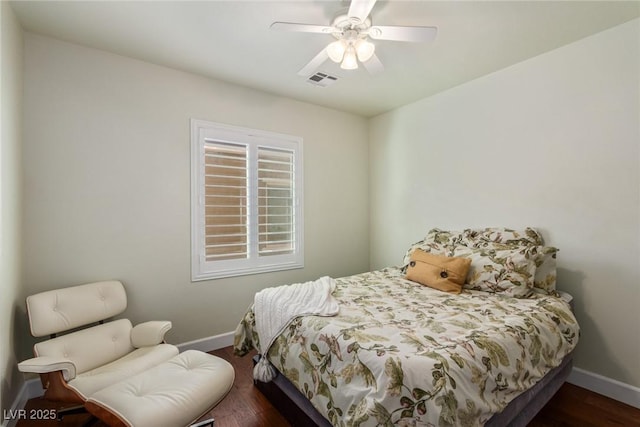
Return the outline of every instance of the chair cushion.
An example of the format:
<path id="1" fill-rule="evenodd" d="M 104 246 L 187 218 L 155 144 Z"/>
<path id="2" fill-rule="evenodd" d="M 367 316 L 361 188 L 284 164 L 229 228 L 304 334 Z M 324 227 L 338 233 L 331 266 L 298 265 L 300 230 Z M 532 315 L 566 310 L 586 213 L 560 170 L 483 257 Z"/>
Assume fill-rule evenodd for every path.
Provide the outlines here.
<path id="1" fill-rule="evenodd" d="M 127 306 L 126 294 L 122 283 L 118 281 L 104 281 L 43 292 L 27 297 L 27 310 L 32 336 L 40 337 L 69 330 L 112 317 L 123 312 Z"/>
<path id="2" fill-rule="evenodd" d="M 97 391 L 126 379 L 150 368 L 165 362 L 175 356 L 179 353 L 177 347 L 169 344 L 161 344 L 156 346 L 140 348 L 112 362 L 94 369 L 78 374 L 75 379 L 71 380 L 68 385 L 81 395 L 85 400 Z"/>
<path id="3" fill-rule="evenodd" d="M 109 425 L 144 427 L 178 427 L 185 426 L 196 420 L 219 402 L 231 389 L 235 375 L 232 365 L 223 359 L 196 350 L 188 350 L 168 361 L 139 374 L 97 392 L 87 401 L 86 408 L 101 419 L 110 419 Z"/>
<path id="4" fill-rule="evenodd" d="M 77 374 L 92 370 L 103 365 L 110 363 L 126 355 L 134 350 L 131 340 L 132 323 L 127 319 L 121 319 L 77 331 L 35 344 L 34 349 L 35 356 L 45 356 L 68 359 L 75 365 Z"/>

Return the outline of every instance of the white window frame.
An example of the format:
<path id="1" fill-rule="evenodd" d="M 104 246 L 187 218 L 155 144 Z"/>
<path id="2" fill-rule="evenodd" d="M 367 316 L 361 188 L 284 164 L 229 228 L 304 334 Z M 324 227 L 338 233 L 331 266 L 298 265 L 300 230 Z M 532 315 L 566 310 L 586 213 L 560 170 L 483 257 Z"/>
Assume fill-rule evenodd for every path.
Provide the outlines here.
<path id="1" fill-rule="evenodd" d="M 302 138 L 294 136 L 195 119 L 191 119 L 191 241 L 192 281 L 198 281 L 300 268 L 304 268 L 303 172 Z M 205 170 L 204 147 L 207 140 L 243 145 L 248 148 L 248 174 L 249 214 L 248 241 L 249 239 L 248 258 L 244 259 L 205 261 L 205 227 L 204 180 Z M 258 249 L 257 235 L 258 231 L 257 214 L 257 177 L 257 154 L 258 146 L 291 151 L 294 157 L 294 192 L 293 196 L 295 245 L 293 253 L 267 256 L 258 256 Z"/>

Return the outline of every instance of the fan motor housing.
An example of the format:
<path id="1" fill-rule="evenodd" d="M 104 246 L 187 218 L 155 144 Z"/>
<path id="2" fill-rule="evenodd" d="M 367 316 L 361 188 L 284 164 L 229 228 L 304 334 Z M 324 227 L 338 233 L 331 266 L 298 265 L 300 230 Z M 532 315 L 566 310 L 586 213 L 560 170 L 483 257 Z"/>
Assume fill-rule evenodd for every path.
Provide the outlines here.
<path id="1" fill-rule="evenodd" d="M 348 17 L 348 10 L 343 10 L 336 15 L 333 20 L 332 26 L 338 29 L 343 33 L 348 30 L 354 30 L 358 32 L 366 31 L 371 27 L 372 23 L 371 18 L 367 17 L 362 23 L 357 19 Z"/>

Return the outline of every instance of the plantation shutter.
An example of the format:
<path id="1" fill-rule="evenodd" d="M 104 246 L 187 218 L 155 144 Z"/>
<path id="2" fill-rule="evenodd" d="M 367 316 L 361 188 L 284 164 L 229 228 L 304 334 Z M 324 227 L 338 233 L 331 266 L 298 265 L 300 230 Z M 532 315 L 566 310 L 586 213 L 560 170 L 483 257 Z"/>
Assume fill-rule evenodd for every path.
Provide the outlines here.
<path id="1" fill-rule="evenodd" d="M 196 281 L 299 268 L 304 268 L 303 167 L 302 138 L 293 136 L 191 119 L 191 201 L 191 251 L 192 281 Z"/>
<path id="2" fill-rule="evenodd" d="M 247 258 L 249 253 L 248 240 L 248 205 L 247 182 L 248 175 L 247 162 L 248 154 L 246 146 L 214 141 L 206 141 L 204 146 L 205 152 L 205 199 L 204 203 L 205 215 L 205 261 L 215 261 Z"/>
<path id="3" fill-rule="evenodd" d="M 258 256 L 268 256 L 294 253 L 295 247 L 295 219 L 294 155 L 293 151 L 263 147 L 259 147 L 257 156 L 258 160 L 258 168 L 257 172 L 258 186 Z"/>

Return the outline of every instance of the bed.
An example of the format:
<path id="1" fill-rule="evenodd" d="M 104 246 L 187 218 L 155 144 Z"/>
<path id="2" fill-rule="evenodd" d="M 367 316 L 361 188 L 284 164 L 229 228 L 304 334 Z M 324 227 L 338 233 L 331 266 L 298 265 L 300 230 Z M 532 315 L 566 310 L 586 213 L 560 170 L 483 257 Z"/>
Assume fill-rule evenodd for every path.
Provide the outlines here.
<path id="1" fill-rule="evenodd" d="M 347 426 L 408 425 L 474 426 L 479 425 L 525 425 L 562 384 L 570 372 L 573 352 L 579 338 L 579 328 L 568 301 L 555 290 L 555 248 L 545 247 L 539 234 L 530 227 L 522 231 L 493 228 L 455 232 L 434 229 L 407 251 L 401 265 L 338 279 L 333 294 L 341 306 L 338 315 L 331 317 L 303 316 L 295 318 L 268 349 L 268 359 L 279 373 L 272 382 L 256 384 L 281 411 L 293 408 L 288 415 L 295 424 Z M 473 259 L 463 292 L 459 294 L 443 292 L 406 279 L 406 267 L 417 248 L 446 256 L 467 257 Z M 255 313 L 251 307 L 238 325 L 234 342 L 235 352 L 241 355 L 260 345 L 255 326 Z"/>

